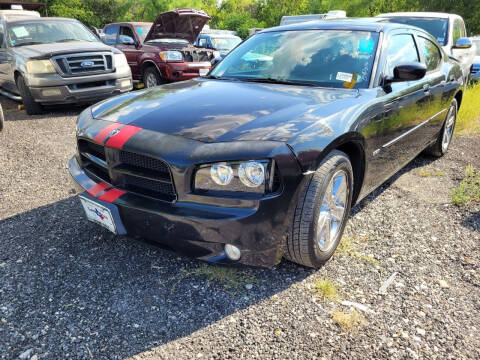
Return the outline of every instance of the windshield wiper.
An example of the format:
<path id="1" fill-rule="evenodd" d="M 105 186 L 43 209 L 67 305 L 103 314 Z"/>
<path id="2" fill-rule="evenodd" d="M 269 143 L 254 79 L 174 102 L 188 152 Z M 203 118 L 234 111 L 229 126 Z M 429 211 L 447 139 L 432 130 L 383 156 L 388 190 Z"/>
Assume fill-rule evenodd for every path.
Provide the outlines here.
<path id="1" fill-rule="evenodd" d="M 299 85 L 297 86 L 309 86 L 313 87 L 318 85 L 312 82 L 299 81 L 287 80 L 272 78 L 239 78 L 239 80 L 247 82 L 269 83 L 274 84 Z"/>
<path id="2" fill-rule="evenodd" d="M 12 47 L 17 47 L 24 46 L 40 44 L 44 44 L 43 42 L 33 41 L 28 41 L 30 42 L 25 42 L 18 44 L 16 44 Z"/>
<path id="3" fill-rule="evenodd" d="M 214 75 L 209 75 L 204 77 L 204 78 L 209 79 L 222 80 L 235 81 L 239 81 L 239 79 L 237 78 L 225 77 Z"/>

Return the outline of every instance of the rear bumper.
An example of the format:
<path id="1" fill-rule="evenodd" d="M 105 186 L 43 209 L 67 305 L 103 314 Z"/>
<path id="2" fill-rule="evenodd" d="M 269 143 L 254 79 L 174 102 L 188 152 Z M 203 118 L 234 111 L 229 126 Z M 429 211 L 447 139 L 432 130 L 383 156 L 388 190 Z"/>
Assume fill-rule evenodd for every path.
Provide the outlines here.
<path id="1" fill-rule="evenodd" d="M 177 252 L 209 262 L 228 264 L 233 262 L 225 255 L 224 248 L 225 244 L 233 244 L 242 251 L 241 259 L 234 263 L 256 266 L 270 267 L 278 263 L 282 258 L 286 236 L 286 231 L 292 222 L 292 213 L 284 208 L 293 202 L 290 193 L 284 191 L 277 196 L 257 201 L 252 207 L 246 208 L 216 206 L 182 202 L 169 203 L 128 192 L 117 197 L 112 201 L 102 201 L 109 190 L 97 194 L 91 190 L 98 184 L 84 172 L 75 157 L 68 162 L 69 171 L 76 185 L 78 192 L 92 200 L 106 207 L 114 206 L 118 211 L 114 217 L 117 224 L 121 224 L 120 229 L 125 229 L 118 234 L 145 239 L 159 243 Z"/>
<path id="2" fill-rule="evenodd" d="M 210 62 L 192 62 L 190 63 L 182 62 L 180 63 L 168 63 L 164 64 L 161 68 L 162 76 L 169 81 L 181 81 L 191 79 L 200 76 L 200 69 L 210 70 L 211 66 Z"/>

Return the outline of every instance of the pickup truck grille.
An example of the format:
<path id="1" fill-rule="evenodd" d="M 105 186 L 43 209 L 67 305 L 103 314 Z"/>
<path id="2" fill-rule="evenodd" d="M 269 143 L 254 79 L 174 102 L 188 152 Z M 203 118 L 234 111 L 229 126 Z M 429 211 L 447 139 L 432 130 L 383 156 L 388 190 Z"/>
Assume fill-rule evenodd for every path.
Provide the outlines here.
<path id="1" fill-rule="evenodd" d="M 114 71 L 113 58 L 112 53 L 79 53 L 77 54 L 72 54 L 56 56 L 52 58 L 53 61 L 62 76 L 67 77 L 90 75 L 97 74 L 108 73 Z"/>
<path id="2" fill-rule="evenodd" d="M 86 140 L 80 139 L 78 142 L 78 150 L 80 155 L 81 165 L 87 174 L 95 180 L 100 180 L 108 183 L 117 188 L 142 195 L 169 202 L 174 202 L 177 198 L 175 189 L 169 166 L 162 160 L 128 151 L 105 147 L 102 145 Z"/>

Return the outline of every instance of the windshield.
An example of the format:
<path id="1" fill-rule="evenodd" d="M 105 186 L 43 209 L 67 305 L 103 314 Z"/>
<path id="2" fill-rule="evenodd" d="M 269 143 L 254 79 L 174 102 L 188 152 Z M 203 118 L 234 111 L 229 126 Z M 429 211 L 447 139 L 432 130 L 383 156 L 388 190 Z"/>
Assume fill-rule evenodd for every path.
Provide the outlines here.
<path id="1" fill-rule="evenodd" d="M 448 39 L 448 19 L 444 18 L 433 18 L 411 17 L 391 17 L 387 18 L 388 22 L 398 23 L 410 25 L 418 27 L 426 31 L 435 37 L 439 43 L 443 46 L 447 45 Z"/>
<path id="2" fill-rule="evenodd" d="M 213 45 L 215 49 L 220 50 L 226 50 L 228 51 L 232 49 L 236 46 L 242 41 L 239 37 L 224 38 L 220 37 L 211 37 L 211 40 Z"/>
<path id="3" fill-rule="evenodd" d="M 243 81 L 274 82 L 338 88 L 368 88 L 379 35 L 375 33 L 360 31 L 312 30 L 310 31 L 290 31 L 261 33 L 253 36 L 235 49 L 211 71 L 210 77 L 242 80 Z"/>
<path id="4" fill-rule="evenodd" d="M 8 28 L 8 36 L 10 45 L 13 47 L 28 45 L 42 44 L 64 42 L 85 41 L 90 42 L 100 42 L 97 37 L 90 32 L 83 24 L 72 21 L 45 21 L 39 22 L 35 21 L 30 23 L 26 22 L 12 24 Z"/>
<path id="5" fill-rule="evenodd" d="M 146 36 L 150 30 L 152 24 L 147 24 L 149 25 L 135 25 L 135 30 L 143 43 L 146 37 Z"/>

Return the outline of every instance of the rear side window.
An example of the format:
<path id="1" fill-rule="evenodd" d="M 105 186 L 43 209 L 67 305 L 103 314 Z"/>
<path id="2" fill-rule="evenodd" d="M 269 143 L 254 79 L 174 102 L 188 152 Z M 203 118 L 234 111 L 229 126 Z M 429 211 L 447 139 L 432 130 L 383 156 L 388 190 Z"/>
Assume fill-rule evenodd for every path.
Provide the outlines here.
<path id="1" fill-rule="evenodd" d="M 462 20 L 460 19 L 455 19 L 453 27 L 453 45 L 454 43 L 455 45 L 459 38 L 466 37 L 466 33 L 464 24 Z"/>
<path id="2" fill-rule="evenodd" d="M 119 25 L 114 25 L 107 27 L 105 30 L 105 42 L 108 44 L 116 44 L 117 40 L 117 36 L 119 29 Z"/>
<path id="3" fill-rule="evenodd" d="M 388 44 L 386 53 L 387 59 L 386 66 L 387 72 L 387 76 L 393 77 L 393 71 L 396 66 L 403 63 L 412 62 L 419 62 L 419 57 L 415 43 L 412 35 L 408 34 L 400 34 L 392 36 L 392 37 Z"/>
<path id="4" fill-rule="evenodd" d="M 439 68 L 442 58 L 441 53 L 438 47 L 431 41 L 423 37 L 418 37 L 419 49 L 424 55 L 425 64 L 427 68 L 427 71 L 433 71 Z"/>

